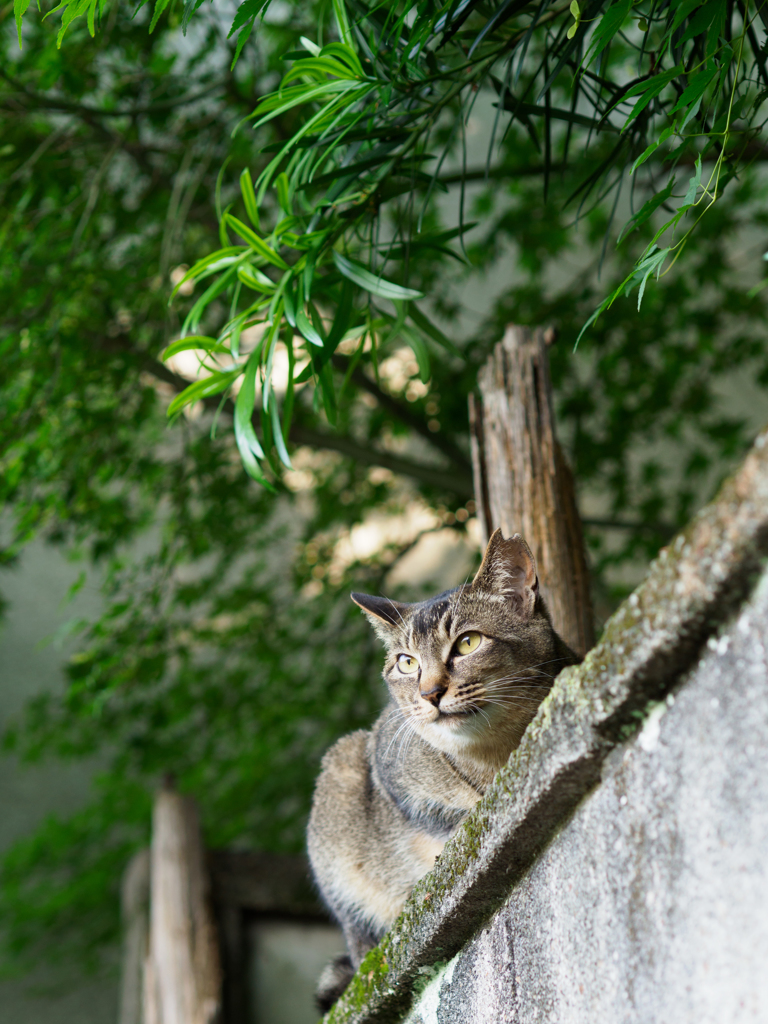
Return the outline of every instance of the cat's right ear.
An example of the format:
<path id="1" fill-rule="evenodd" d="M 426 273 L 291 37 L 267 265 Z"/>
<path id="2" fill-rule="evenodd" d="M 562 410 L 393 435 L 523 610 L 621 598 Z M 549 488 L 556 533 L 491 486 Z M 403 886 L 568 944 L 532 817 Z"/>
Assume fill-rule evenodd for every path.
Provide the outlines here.
<path id="1" fill-rule="evenodd" d="M 380 597 L 358 593 L 351 593 L 351 598 L 366 614 L 377 633 L 384 639 L 390 638 L 393 630 L 400 632 L 404 626 L 409 606 L 384 597 Z"/>
<path id="2" fill-rule="evenodd" d="M 482 564 L 472 583 L 472 588 L 505 597 L 512 601 L 518 614 L 528 618 L 533 612 L 539 588 L 534 556 L 527 544 L 520 535 L 516 534 L 508 540 L 504 538 L 500 529 L 496 529 L 492 535 L 488 543 Z"/>

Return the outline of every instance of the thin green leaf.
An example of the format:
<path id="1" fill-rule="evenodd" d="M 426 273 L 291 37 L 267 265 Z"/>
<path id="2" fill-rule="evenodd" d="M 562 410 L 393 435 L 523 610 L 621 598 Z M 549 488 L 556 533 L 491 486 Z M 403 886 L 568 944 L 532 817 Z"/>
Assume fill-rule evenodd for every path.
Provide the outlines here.
<path id="1" fill-rule="evenodd" d="M 225 222 L 239 235 L 247 242 L 251 249 L 268 262 L 281 269 L 288 270 L 288 264 L 262 239 L 250 228 L 237 218 L 227 213 L 224 217 Z"/>
<path id="2" fill-rule="evenodd" d="M 617 242 L 621 242 L 623 239 L 651 217 L 654 212 L 665 202 L 670 198 L 675 184 L 675 180 L 674 176 L 662 191 L 651 197 L 624 227 Z"/>
<path id="3" fill-rule="evenodd" d="M 410 304 L 408 314 L 410 318 L 422 332 L 426 334 L 453 355 L 461 357 L 461 353 L 453 342 L 431 321 L 426 316 L 416 305 Z"/>
<path id="4" fill-rule="evenodd" d="M 186 336 L 189 332 L 195 333 L 203 314 L 210 303 L 235 280 L 237 272 L 237 266 L 232 266 L 216 279 L 212 283 L 194 304 L 187 316 L 182 326 L 182 335 Z"/>
<path id="5" fill-rule="evenodd" d="M 270 393 L 273 361 L 279 333 L 283 310 L 282 302 L 280 302 L 276 309 L 264 342 L 264 346 L 267 356 L 263 378 L 262 391 L 263 409 L 267 413 Z"/>
<path id="6" fill-rule="evenodd" d="M 252 23 L 261 10 L 269 5 L 270 0 L 244 0 L 238 7 L 231 27 L 226 38 L 231 38 L 238 30 L 248 22 Z"/>
<path id="7" fill-rule="evenodd" d="M 245 168 L 241 173 L 240 178 L 240 187 L 247 215 L 253 226 L 258 231 L 260 227 L 260 222 L 257 202 L 253 185 L 249 169 Z"/>
<path id="8" fill-rule="evenodd" d="M 277 93 L 265 98 L 252 113 L 249 118 L 258 118 L 253 125 L 254 129 L 258 128 L 269 121 L 298 105 L 308 103 L 323 96 L 335 93 L 344 92 L 359 88 L 359 81 L 352 79 L 335 79 L 313 87 L 307 86 L 298 86 L 287 89 L 284 93 Z"/>
<path id="9" fill-rule="evenodd" d="M 619 0 L 607 9 L 594 31 L 588 52 L 584 60 L 584 66 L 588 67 L 605 48 L 619 31 L 631 12 L 633 0 Z"/>
<path id="10" fill-rule="evenodd" d="M 691 206 L 695 201 L 698 190 L 701 183 L 702 169 L 702 165 L 701 156 L 699 155 L 696 161 L 694 175 L 690 178 L 687 191 L 683 200 L 683 206 Z"/>
<path id="11" fill-rule="evenodd" d="M 352 47 L 342 42 L 334 41 L 325 45 L 318 54 L 323 57 L 333 57 L 347 64 L 357 77 L 364 77 L 365 73 L 363 67 L 357 54 Z"/>
<path id="12" fill-rule="evenodd" d="M 238 37 L 237 42 L 230 67 L 230 71 L 233 71 L 241 55 L 243 49 L 250 38 L 253 28 L 253 22 L 251 24 L 242 29 Z"/>
<path id="13" fill-rule="evenodd" d="M 238 279 L 248 287 L 255 291 L 268 294 L 274 292 L 277 286 L 272 280 L 256 268 L 247 264 L 238 268 Z"/>
<path id="14" fill-rule="evenodd" d="M 328 421 L 335 426 L 337 419 L 337 405 L 331 365 L 330 362 L 325 362 L 317 373 L 323 404 Z"/>
<path id="15" fill-rule="evenodd" d="M 296 300 L 292 283 L 287 283 L 283 293 L 284 310 L 286 319 L 291 327 L 296 328 Z"/>
<path id="16" fill-rule="evenodd" d="M 689 76 L 688 85 L 672 108 L 670 114 L 676 113 L 678 111 L 685 108 L 702 96 L 707 87 L 718 72 L 717 68 L 706 69 L 696 74 Z"/>
<path id="17" fill-rule="evenodd" d="M 726 0 L 711 0 L 701 6 L 692 17 L 680 40 L 681 44 L 697 36 L 705 34 L 710 27 L 722 19 L 726 9 Z M 710 53 L 709 39 L 705 52 Z M 717 30 L 716 35 L 721 34 Z"/>
<path id="18" fill-rule="evenodd" d="M 598 131 L 618 132 L 617 128 L 605 119 L 594 119 L 570 110 L 522 102 L 516 99 L 511 93 L 507 92 L 504 97 L 503 108 L 522 120 L 531 116 L 547 116 L 552 119 L 588 128 Z"/>
<path id="19" fill-rule="evenodd" d="M 240 367 L 226 372 L 218 371 L 203 379 L 193 382 L 182 392 L 174 398 L 168 406 L 167 414 L 170 418 L 187 406 L 206 397 L 217 394 L 229 387 L 242 372 Z"/>
<path id="20" fill-rule="evenodd" d="M 321 49 L 318 45 L 306 37 L 302 36 L 300 39 L 300 44 L 314 56 L 320 55 Z"/>
<path id="21" fill-rule="evenodd" d="M 692 12 L 703 5 L 704 0 L 682 0 L 676 7 L 675 14 L 670 26 L 665 34 L 665 38 L 674 34 L 685 19 L 690 16 Z"/>
<path id="22" fill-rule="evenodd" d="M 282 235 L 281 241 L 286 245 L 292 248 L 302 251 L 307 251 L 314 249 L 326 239 L 331 232 L 331 228 L 320 231 L 308 232 L 302 235 L 298 235 L 291 232 L 287 232 Z"/>
<path id="23" fill-rule="evenodd" d="M 321 348 L 324 347 L 324 340 L 320 334 L 315 328 L 307 316 L 303 308 L 299 305 L 296 309 L 296 327 L 304 338 L 312 344 Z"/>
<path id="24" fill-rule="evenodd" d="M 282 172 L 276 179 L 275 186 L 280 207 L 286 214 L 290 215 L 292 206 L 291 199 L 289 179 L 286 173 Z"/>
<path id="25" fill-rule="evenodd" d="M 232 261 L 248 250 L 243 246 L 227 246 L 198 261 L 190 268 L 176 285 L 171 294 L 171 300 L 176 295 L 183 284 L 191 280 L 197 280 L 206 270 L 214 272 L 220 266 L 230 265 L 225 261 Z"/>
<path id="26" fill-rule="evenodd" d="M 152 19 L 150 23 L 149 30 L 150 34 L 153 32 L 158 22 L 160 17 L 169 4 L 171 0 L 156 0 L 156 2 Z"/>
<path id="27" fill-rule="evenodd" d="M 216 353 L 229 354 L 230 350 L 215 339 L 210 337 L 193 335 L 173 342 L 163 350 L 160 356 L 160 360 L 164 361 L 181 352 L 191 350 L 203 350 L 210 353 Z"/>
<path id="28" fill-rule="evenodd" d="M 279 416 L 276 396 L 273 388 L 270 387 L 270 395 L 269 410 L 272 427 L 273 441 L 279 457 L 284 466 L 289 469 L 293 468 L 285 442 Z"/>
<path id="29" fill-rule="evenodd" d="M 345 0 L 332 0 L 334 15 L 339 33 L 342 43 L 351 48 L 352 46 L 353 38 L 347 15 L 345 4 Z"/>
<path id="30" fill-rule="evenodd" d="M 628 127 L 654 98 L 674 79 L 680 77 L 684 70 L 682 65 L 676 65 L 675 67 L 652 77 L 630 88 L 621 98 L 621 102 L 638 95 L 639 97 L 628 117 L 621 131 L 625 132 Z"/>
<path id="31" fill-rule="evenodd" d="M 340 273 L 370 293 L 389 300 L 406 300 L 422 298 L 423 293 L 396 284 L 374 274 L 358 262 L 351 260 L 334 250 L 332 254 L 334 262 Z"/>
<path id="32" fill-rule="evenodd" d="M 400 335 L 408 344 L 412 350 L 416 359 L 419 369 L 419 375 L 422 382 L 426 384 L 430 380 L 431 372 L 429 353 L 426 345 L 420 334 L 415 330 L 406 325 L 400 328 Z"/>
<path id="33" fill-rule="evenodd" d="M 630 175 L 649 158 L 676 130 L 676 122 L 662 131 L 658 139 L 651 144 L 646 149 L 634 163 L 630 171 Z"/>
<path id="34" fill-rule="evenodd" d="M 646 251 L 643 257 L 619 286 L 608 296 L 601 303 L 584 324 L 577 338 L 574 349 L 576 349 L 583 335 L 605 310 L 611 307 L 616 299 L 623 294 L 627 297 L 639 282 L 641 286 L 638 302 L 639 310 L 647 280 L 654 271 L 660 274 L 661 266 L 672 249 L 666 248 L 660 251 L 653 243 Z"/>
<path id="35" fill-rule="evenodd" d="M 352 79 L 357 77 L 346 64 L 329 57 L 308 57 L 297 61 L 282 79 L 281 89 L 290 82 L 305 75 L 322 76 L 326 74 L 332 75 L 339 79 Z"/>
<path id="36" fill-rule="evenodd" d="M 22 48 L 22 20 L 32 0 L 14 0 L 14 14 L 17 28 L 19 47 L 21 51 Z"/>
<path id="37" fill-rule="evenodd" d="M 638 296 L 637 309 L 640 310 L 642 300 L 647 282 L 649 278 L 655 271 L 658 277 L 661 267 L 671 249 L 667 248 L 655 253 L 643 260 L 636 270 L 635 275 L 637 277 L 641 271 L 644 271 L 640 285 Z"/>
<path id="38" fill-rule="evenodd" d="M 185 36 L 192 13 L 198 9 L 205 0 L 185 0 L 182 13 L 182 23 L 181 21 L 182 32 Z"/>
<path id="39" fill-rule="evenodd" d="M 235 404 L 234 424 L 237 443 L 242 456 L 245 451 L 260 459 L 264 458 L 264 453 L 253 427 L 252 418 L 255 406 L 255 387 L 256 377 L 260 363 L 260 354 L 261 344 L 250 355 L 247 362 L 243 379 Z"/>

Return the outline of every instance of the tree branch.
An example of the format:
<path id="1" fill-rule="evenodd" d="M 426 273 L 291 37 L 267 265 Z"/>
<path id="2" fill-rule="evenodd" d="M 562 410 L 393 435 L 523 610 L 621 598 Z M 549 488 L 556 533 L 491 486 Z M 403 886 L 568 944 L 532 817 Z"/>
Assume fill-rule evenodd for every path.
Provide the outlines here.
<path id="1" fill-rule="evenodd" d="M 414 478 L 428 485 L 454 494 L 463 500 L 467 500 L 473 497 L 473 486 L 471 475 L 465 474 L 462 470 L 450 469 L 446 470 L 435 467 L 426 466 L 377 449 L 365 448 L 349 437 L 322 432 L 294 424 L 291 428 L 289 434 L 291 441 L 298 444 L 305 444 L 312 447 L 336 451 L 348 456 L 363 464 L 379 466 L 390 470 L 395 473 Z"/>
<path id="2" fill-rule="evenodd" d="M 348 436 L 337 435 L 295 424 L 290 429 L 289 438 L 293 443 L 339 452 L 364 465 L 379 466 L 395 473 L 413 478 L 425 484 L 456 495 L 460 500 L 467 500 L 473 497 L 473 484 L 471 474 L 462 464 L 445 469 L 425 465 L 379 449 L 366 447 Z M 142 358 L 142 368 L 156 378 L 173 386 L 176 391 L 181 392 L 189 385 L 190 381 L 178 375 L 157 360 L 118 339 L 111 339 L 101 347 L 118 347 L 121 351 L 130 352 Z M 218 409 L 220 400 L 216 395 L 202 400 L 205 407 L 213 411 Z M 234 404 L 228 399 L 222 410 L 231 416 L 234 412 Z"/>
<path id="3" fill-rule="evenodd" d="M 471 463 L 459 447 L 447 436 L 430 431 L 426 422 L 393 396 L 386 392 L 362 371 L 361 367 L 356 367 L 351 374 L 351 380 L 361 389 L 372 395 L 381 406 L 389 411 L 404 424 L 420 435 L 458 466 L 462 467 L 471 477 Z M 336 355 L 331 358 L 333 363 L 342 373 L 348 369 L 349 361 L 346 357 Z"/>
<path id="4" fill-rule="evenodd" d="M 35 109 L 47 109 L 73 113 L 91 117 L 133 117 L 143 114 L 157 113 L 192 103 L 218 90 L 226 88 L 226 82 L 219 82 L 198 91 L 176 99 L 161 101 L 131 108 L 122 108 L 111 110 L 73 102 L 62 98 L 50 97 L 30 90 L 21 82 L 0 69 L 0 77 L 4 78 L 10 85 L 20 93 L 20 97 L 35 105 Z"/>

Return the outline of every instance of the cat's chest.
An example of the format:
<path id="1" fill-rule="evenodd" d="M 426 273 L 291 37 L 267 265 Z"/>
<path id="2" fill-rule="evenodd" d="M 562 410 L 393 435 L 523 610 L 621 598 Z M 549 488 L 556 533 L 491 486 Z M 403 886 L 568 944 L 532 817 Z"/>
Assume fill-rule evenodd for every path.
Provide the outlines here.
<path id="1" fill-rule="evenodd" d="M 372 735 L 374 761 L 378 783 L 385 789 L 404 815 L 424 832 L 425 856 L 433 862 L 445 842 L 479 800 L 485 788 L 462 775 L 445 755 L 414 736 L 404 750 L 397 749 L 389 734 L 392 728 L 387 721 L 380 722 Z M 437 844 L 433 852 L 431 844 Z"/>

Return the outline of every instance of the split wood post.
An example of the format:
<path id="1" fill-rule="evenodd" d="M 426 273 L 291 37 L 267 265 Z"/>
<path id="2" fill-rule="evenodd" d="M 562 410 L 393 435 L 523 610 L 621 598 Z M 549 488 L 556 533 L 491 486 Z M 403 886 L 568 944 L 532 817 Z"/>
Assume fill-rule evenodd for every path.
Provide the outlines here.
<path id="1" fill-rule="evenodd" d="M 213 1024 L 220 1019 L 222 981 L 218 940 L 211 905 L 210 888 L 197 810 L 191 799 L 166 788 L 159 792 L 155 800 L 151 852 L 150 911 L 150 937 L 144 977 L 144 1024 Z"/>
<path id="2" fill-rule="evenodd" d="M 553 332 L 510 325 L 478 376 L 479 398 L 470 395 L 470 422 L 476 505 L 485 542 L 496 527 L 500 527 L 505 537 L 518 533 L 524 537 L 535 554 L 542 593 L 550 611 L 555 628 L 574 651 L 583 656 L 594 644 L 593 616 L 581 523 L 577 509 L 572 475 L 556 438 L 547 348 L 553 339 Z"/>

